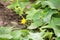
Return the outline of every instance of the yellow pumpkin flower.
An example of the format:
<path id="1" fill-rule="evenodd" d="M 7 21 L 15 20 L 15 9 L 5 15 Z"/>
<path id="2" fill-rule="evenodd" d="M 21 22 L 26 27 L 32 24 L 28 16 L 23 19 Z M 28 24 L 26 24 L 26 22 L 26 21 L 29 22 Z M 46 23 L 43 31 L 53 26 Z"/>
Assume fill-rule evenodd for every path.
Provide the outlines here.
<path id="1" fill-rule="evenodd" d="M 24 17 L 21 21 L 21 24 L 25 24 L 26 23 L 26 19 Z"/>

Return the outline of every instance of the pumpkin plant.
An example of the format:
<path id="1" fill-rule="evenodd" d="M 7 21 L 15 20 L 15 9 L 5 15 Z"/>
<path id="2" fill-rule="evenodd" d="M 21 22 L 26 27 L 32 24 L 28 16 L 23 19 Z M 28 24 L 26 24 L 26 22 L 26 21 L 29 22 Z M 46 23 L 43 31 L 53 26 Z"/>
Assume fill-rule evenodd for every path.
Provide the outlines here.
<path id="1" fill-rule="evenodd" d="M 21 21 L 22 24 L 26 24 L 27 21 L 32 21 L 30 22 L 30 25 L 27 24 L 28 25 L 26 29 L 22 29 L 22 30 L 14 30 L 14 31 L 11 31 L 12 30 L 7 28 L 6 30 L 4 28 L 0 28 L 1 33 L 0 34 L 2 34 L 0 35 L 1 40 L 60 40 L 60 5 L 59 4 L 60 4 L 60 0 L 36 0 L 33 3 L 30 0 L 13 0 L 13 1 L 11 1 L 11 4 L 7 6 L 7 8 L 11 9 L 16 12 L 16 14 L 20 15 L 23 19 Z M 26 15 L 26 19 L 22 16 L 23 14 L 28 14 Z M 5 36 L 3 36 L 4 34 Z M 28 4 L 28 7 L 27 7 Z M 3 32 L 3 31 L 5 31 Z M 33 0 L 32 0 L 33 1 Z M 28 23 L 29 23 L 29 22 Z M 12 29 L 13 30 L 13 29 Z M 9 30 L 10 30 L 10 31 Z M 19 33 L 19 34 L 18 33 Z"/>

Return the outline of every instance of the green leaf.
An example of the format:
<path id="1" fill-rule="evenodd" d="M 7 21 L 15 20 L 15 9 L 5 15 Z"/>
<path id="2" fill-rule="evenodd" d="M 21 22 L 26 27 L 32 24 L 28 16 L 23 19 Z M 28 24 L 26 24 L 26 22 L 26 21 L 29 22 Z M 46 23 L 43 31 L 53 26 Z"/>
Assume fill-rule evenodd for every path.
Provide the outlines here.
<path id="1" fill-rule="evenodd" d="M 42 25 L 43 23 L 42 19 L 37 19 L 33 21 L 35 23 L 31 23 L 31 25 L 27 28 L 30 29 L 35 29 Z"/>
<path id="2" fill-rule="evenodd" d="M 12 27 L 0 27 L 0 38 L 5 39 L 3 38 L 7 39 L 11 39 L 12 37 L 10 34 L 12 30 Z"/>
<path id="3" fill-rule="evenodd" d="M 56 9 L 60 10 L 60 0 L 46 0 L 48 1 L 43 1 L 42 4 L 44 8 L 47 4 L 51 9 Z"/>
<path id="4" fill-rule="evenodd" d="M 27 30 L 21 30 L 22 36 L 25 37 L 29 34 L 29 31 Z"/>
<path id="5" fill-rule="evenodd" d="M 44 33 L 43 38 L 49 38 L 49 40 L 53 39 L 52 38 L 53 33 L 51 32 L 47 32 L 49 31 L 45 32 L 45 35 Z"/>
<path id="6" fill-rule="evenodd" d="M 56 9 L 56 8 L 53 3 L 52 3 L 49 1 L 45 1 L 43 2 L 42 3 L 42 7 L 46 7 L 44 6 L 49 5 L 50 8 L 52 9 Z"/>
<path id="7" fill-rule="evenodd" d="M 38 33 L 31 33 L 30 31 L 30 35 L 28 35 L 29 38 L 33 40 L 43 40 L 42 35 L 41 37 L 41 33 L 36 32 Z"/>
<path id="8" fill-rule="evenodd" d="M 50 24 L 54 31 L 56 35 L 56 36 L 60 37 L 60 17 L 55 15 L 54 16 L 52 19 Z"/>
<path id="9" fill-rule="evenodd" d="M 0 34 L 8 34 L 12 31 L 12 27 L 0 27 Z"/>
<path id="10" fill-rule="evenodd" d="M 57 37 L 56 40 L 60 40 L 60 37 Z"/>
<path id="11" fill-rule="evenodd" d="M 33 20 L 34 15 L 37 14 L 37 13 L 39 10 L 34 9 L 36 8 L 31 8 L 30 10 L 26 12 L 28 14 L 26 18 L 28 19 L 26 20 Z M 40 13 L 38 13 L 38 14 L 39 14 Z"/>
<path id="12" fill-rule="evenodd" d="M 9 34 L 0 34 L 0 38 L 5 39 L 11 39 L 13 37 Z"/>
<path id="13" fill-rule="evenodd" d="M 19 39 L 21 35 L 21 31 L 20 30 L 16 30 L 12 32 L 11 33 L 12 37 L 13 35 L 13 39 Z"/>
<path id="14" fill-rule="evenodd" d="M 32 7 L 36 8 L 36 9 L 40 8 L 41 4 L 41 1 L 36 1 L 33 5 L 32 3 Z"/>
<path id="15" fill-rule="evenodd" d="M 60 10 L 60 0 L 47 0 L 50 1 L 52 4 L 53 2 L 53 4 L 56 8 L 56 9 Z"/>
<path id="16" fill-rule="evenodd" d="M 7 8 L 12 9 L 16 12 L 16 14 L 22 15 L 25 8 L 28 3 L 29 5 L 29 2 L 20 2 L 20 0 L 16 0 L 12 2 L 11 3 L 11 4 L 7 6 Z"/>
<path id="17" fill-rule="evenodd" d="M 57 13 L 57 11 L 56 10 L 46 9 L 45 10 L 47 11 L 44 17 L 43 18 L 43 22 L 44 20 L 45 24 L 50 22 L 52 15 Z M 49 11 L 48 12 L 48 10 L 49 10 Z M 42 15 L 43 15 L 43 14 L 42 13 Z"/>

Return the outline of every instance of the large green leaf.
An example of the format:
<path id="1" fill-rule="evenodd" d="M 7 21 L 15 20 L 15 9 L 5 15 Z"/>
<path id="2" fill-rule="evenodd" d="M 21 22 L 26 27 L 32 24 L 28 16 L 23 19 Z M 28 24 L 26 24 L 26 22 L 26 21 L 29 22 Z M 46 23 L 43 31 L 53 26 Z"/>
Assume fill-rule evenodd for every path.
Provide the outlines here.
<path id="1" fill-rule="evenodd" d="M 21 35 L 21 34 L 20 30 L 14 30 L 16 31 L 12 31 L 11 34 L 13 37 L 13 39 L 19 39 Z"/>
<path id="2" fill-rule="evenodd" d="M 9 34 L 0 34 L 0 38 L 5 39 L 10 39 L 14 37 Z"/>
<path id="3" fill-rule="evenodd" d="M 43 19 L 45 23 L 49 23 L 53 14 L 56 14 L 58 12 L 55 10 L 47 9 L 47 11 L 44 17 L 43 18 Z M 48 10 L 49 10 L 49 11 L 48 12 Z M 43 15 L 43 14 L 42 13 L 42 15 Z"/>
<path id="4" fill-rule="evenodd" d="M 53 29 L 56 35 L 56 36 L 60 37 L 60 17 L 55 15 L 55 17 L 53 17 L 50 24 L 51 24 L 51 26 Z"/>
<path id="5" fill-rule="evenodd" d="M 29 33 L 28 30 L 16 30 L 12 32 L 11 33 L 11 34 L 13 38 L 11 38 L 15 40 L 16 38 L 16 40 L 20 39 L 21 40 L 25 38 L 26 38 Z"/>
<path id="6" fill-rule="evenodd" d="M 60 37 L 57 37 L 56 40 L 60 40 Z"/>
<path id="7" fill-rule="evenodd" d="M 12 27 L 0 27 L 0 34 L 8 34 L 12 31 Z"/>
<path id="8" fill-rule="evenodd" d="M 12 37 L 10 34 L 12 30 L 12 27 L 0 27 L 0 38 L 1 38 L 5 39 L 3 38 L 7 39 L 11 39 Z"/>
<path id="9" fill-rule="evenodd" d="M 43 40 L 42 35 L 41 37 L 41 33 L 36 32 L 38 33 L 31 33 L 30 31 L 30 35 L 28 35 L 29 38 L 33 40 Z"/>
<path id="10" fill-rule="evenodd" d="M 25 37 L 29 34 L 29 31 L 27 30 L 21 30 L 21 34 L 24 38 Z"/>
<path id="11" fill-rule="evenodd" d="M 43 1 L 42 3 L 43 7 L 47 5 L 51 8 L 53 9 L 57 9 L 60 10 L 60 0 L 46 0 L 48 1 Z"/>
<path id="12" fill-rule="evenodd" d="M 28 19 L 26 20 L 33 20 L 35 15 L 36 14 L 40 14 L 38 12 L 39 10 L 34 9 L 36 8 L 31 8 L 30 10 L 26 12 L 28 14 L 26 18 Z"/>
<path id="13" fill-rule="evenodd" d="M 53 4 L 56 8 L 56 9 L 60 10 L 60 0 L 47 0 L 50 1 L 52 4 L 53 2 Z"/>
<path id="14" fill-rule="evenodd" d="M 37 19 L 33 21 L 35 23 L 31 23 L 31 25 L 27 28 L 30 29 L 35 29 L 42 25 L 43 24 L 43 20 L 41 19 Z"/>
<path id="15" fill-rule="evenodd" d="M 53 39 L 52 38 L 53 33 L 51 32 L 47 32 L 49 31 L 45 32 L 44 36 L 42 37 L 47 38 L 49 38 L 49 40 Z"/>
<path id="16" fill-rule="evenodd" d="M 49 1 L 43 1 L 42 3 L 42 7 L 45 7 L 47 5 L 52 9 L 56 9 L 56 8 L 53 3 L 52 3 Z"/>

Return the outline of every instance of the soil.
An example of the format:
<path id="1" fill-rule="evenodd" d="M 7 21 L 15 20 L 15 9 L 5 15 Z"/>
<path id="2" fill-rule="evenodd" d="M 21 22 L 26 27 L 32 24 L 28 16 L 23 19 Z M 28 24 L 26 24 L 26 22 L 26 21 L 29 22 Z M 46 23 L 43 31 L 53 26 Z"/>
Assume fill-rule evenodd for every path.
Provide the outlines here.
<path id="1" fill-rule="evenodd" d="M 24 25 L 19 24 L 19 22 L 20 22 L 22 18 L 12 10 L 7 8 L 6 9 L 6 4 L 7 6 L 9 2 L 7 3 L 1 3 L 0 1 L 0 26 L 9 26 L 13 27 L 11 26 L 15 27 L 24 28 L 26 26 Z"/>
<path id="2" fill-rule="evenodd" d="M 20 22 L 22 18 L 12 10 L 5 7 L 10 4 L 10 0 L 6 2 L 3 1 L 5 0 L 0 0 L 0 26 L 7 26 L 20 28 L 26 28 L 26 26 L 21 24 L 20 23 Z M 34 2 L 36 0 L 30 0 L 30 2 Z M 25 13 L 24 15 L 23 13 L 23 17 L 26 17 Z"/>

